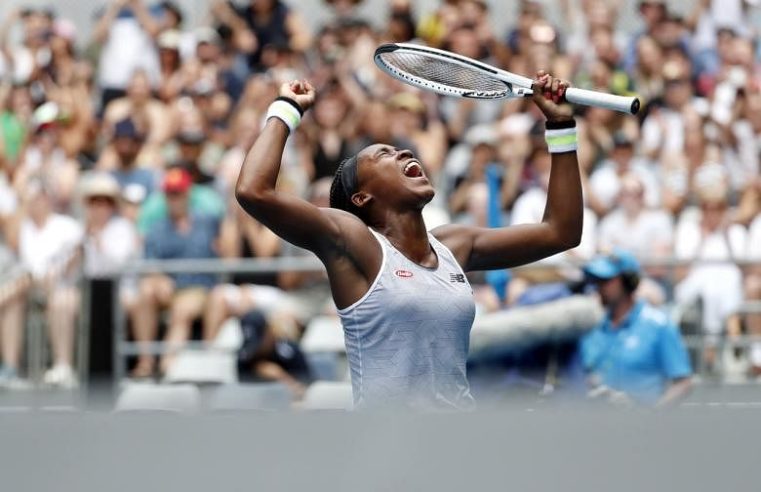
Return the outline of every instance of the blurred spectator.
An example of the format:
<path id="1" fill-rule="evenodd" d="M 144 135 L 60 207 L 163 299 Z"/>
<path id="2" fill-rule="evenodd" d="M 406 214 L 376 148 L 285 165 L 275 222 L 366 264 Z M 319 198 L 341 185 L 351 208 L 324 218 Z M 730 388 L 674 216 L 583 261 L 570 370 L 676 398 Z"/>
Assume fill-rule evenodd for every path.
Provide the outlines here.
<path id="1" fill-rule="evenodd" d="M 82 177 L 81 194 L 85 205 L 84 214 L 85 233 L 84 254 L 84 271 L 89 278 L 101 278 L 118 272 L 128 261 L 136 256 L 140 245 L 134 224 L 118 215 L 118 205 L 121 193 L 119 183 L 111 175 L 104 173 L 95 173 Z"/>
<path id="2" fill-rule="evenodd" d="M 697 111 L 694 98 L 694 90 L 689 78 L 689 72 L 675 64 L 666 64 L 663 68 L 664 85 L 663 106 L 654 108 L 643 121 L 641 142 L 643 154 L 648 158 L 657 159 L 661 157 L 663 153 L 675 153 L 684 151 L 686 129 L 684 119 Z"/>
<path id="3" fill-rule="evenodd" d="M 152 16 L 143 0 L 111 0 L 94 27 L 93 38 L 96 43 L 102 46 L 99 62 L 98 79 L 101 90 L 101 109 L 104 110 L 112 100 L 123 96 L 131 78 L 137 70 L 144 70 L 151 86 L 155 87 L 159 79 L 159 63 L 154 39 L 160 34 L 161 26 Z"/>
<path id="4" fill-rule="evenodd" d="M 590 207 L 602 217 L 612 210 L 614 203 L 621 189 L 623 177 L 629 174 L 635 174 L 643 186 L 645 205 L 650 208 L 660 206 L 659 183 L 650 163 L 645 159 L 635 155 L 635 141 L 624 132 L 619 132 L 613 135 L 613 147 L 610 152 L 610 157 L 597 166 L 589 178 L 589 185 L 587 189 L 587 200 Z"/>
<path id="5" fill-rule="evenodd" d="M 689 268 L 686 275 L 676 287 L 675 296 L 678 303 L 685 304 L 699 303 L 702 310 L 702 326 L 709 339 L 709 344 L 705 354 L 706 362 L 711 366 L 715 361 L 715 346 L 717 338 L 724 333 L 730 323 L 736 323 L 735 314 L 743 299 L 741 271 L 735 262 L 745 259 L 747 232 L 743 226 L 731 223 L 728 200 L 728 178 L 723 168 L 717 164 L 703 165 L 695 175 L 695 185 L 699 201 L 699 209 L 687 209 L 681 214 L 677 223 L 674 243 L 676 259 L 698 262 Z"/>
<path id="6" fill-rule="evenodd" d="M 178 168 L 184 169 L 191 178 L 191 184 L 188 195 L 188 204 L 192 213 L 216 218 L 220 221 L 225 213 L 225 203 L 216 191 L 210 186 L 193 183 L 193 177 L 185 166 L 175 165 L 168 168 L 167 174 Z M 168 196 L 166 193 L 157 191 L 149 195 L 142 205 L 138 219 L 138 229 L 144 235 L 157 223 L 167 218 L 170 211 Z"/>
<path id="7" fill-rule="evenodd" d="M 32 135 L 20 158 L 19 165 L 14 175 L 14 185 L 17 190 L 24 190 L 29 181 L 36 178 L 46 181 L 50 186 L 49 190 L 55 212 L 70 213 L 79 174 L 79 166 L 77 162 L 67 156 L 61 145 L 60 136 L 60 121 L 62 117 L 59 106 L 53 102 L 49 102 L 37 107 L 32 117 Z"/>
<path id="8" fill-rule="evenodd" d="M 284 293 L 277 287 L 277 273 L 234 274 L 231 283 L 216 286 L 211 293 L 205 317 L 204 339 L 213 340 L 222 324 L 229 317 L 239 317 L 253 309 L 267 309 L 274 306 Z M 280 239 L 270 230 L 246 214 L 236 202 L 231 207 L 231 212 L 222 223 L 220 239 L 220 256 L 227 258 L 272 258 L 278 256 L 281 248 Z"/>
<path id="9" fill-rule="evenodd" d="M 628 404 L 637 403 L 660 406 L 674 404 L 689 392 L 691 385 L 691 370 L 687 352 L 680 338 L 678 330 L 663 313 L 642 301 L 635 301 L 634 294 L 639 282 L 640 270 L 636 257 L 623 250 L 617 250 L 610 255 L 597 257 L 583 268 L 586 275 L 595 284 L 606 313 L 601 323 L 583 338 L 580 346 L 583 366 L 588 375 L 591 388 L 589 395 L 596 398 L 604 398 L 615 404 Z"/>
<path id="10" fill-rule="evenodd" d="M 238 376 L 240 381 L 277 381 L 286 385 L 291 391 L 296 399 L 300 399 L 304 396 L 307 385 L 311 383 L 313 378 L 308 364 L 304 355 L 295 341 L 279 335 L 268 322 L 265 316 L 258 309 L 247 313 L 241 319 L 241 330 L 243 337 L 243 342 L 238 354 Z"/>
<path id="11" fill-rule="evenodd" d="M 33 279 L 36 298 L 44 304 L 52 354 L 53 366 L 43 375 L 46 384 L 68 388 L 77 386 L 77 379 L 73 369 L 74 335 L 75 323 L 79 310 L 79 291 L 73 266 L 79 259 L 78 252 L 83 240 L 83 230 L 79 223 L 71 217 L 55 213 L 50 190 L 43 181 L 35 179 L 26 184 L 24 199 L 25 217 L 21 223 L 19 237 L 19 258 Z"/>
<path id="12" fill-rule="evenodd" d="M 286 45 L 296 52 L 304 52 L 309 46 L 311 42 L 311 35 L 307 26 L 299 13 L 291 9 L 281 0 L 250 0 L 245 6 L 239 9 L 239 13 L 255 36 L 257 41 L 257 49 L 249 56 L 249 64 L 252 70 L 261 71 L 268 66 L 265 54 L 266 47 Z"/>
<path id="13" fill-rule="evenodd" d="M 169 138 L 172 128 L 172 122 L 169 111 L 165 104 L 153 97 L 152 90 L 147 73 L 143 70 L 136 70 L 132 75 L 126 88 L 126 96 L 111 100 L 105 108 L 103 119 L 107 128 L 113 128 L 120 122 L 129 121 L 133 123 L 142 139 L 142 146 L 136 159 L 139 165 L 149 167 L 158 167 L 158 150 Z"/>
<path id="14" fill-rule="evenodd" d="M 160 371 L 165 374 L 173 355 L 189 337 L 193 321 L 201 316 L 205 307 L 207 292 L 215 283 L 214 275 L 195 273 L 179 273 L 170 275 L 154 274 L 145 277 L 140 281 L 138 301 L 133 310 L 132 318 L 134 338 L 144 349 L 132 374 L 136 377 L 150 377 L 154 371 L 154 359 L 145 347 L 157 337 L 159 320 L 158 316 L 161 309 L 169 308 L 166 337 L 167 351 L 162 357 Z M 192 179 L 189 172 L 180 168 L 174 168 L 167 172 L 162 187 L 168 204 L 168 217 L 157 221 L 150 229 L 145 240 L 145 258 L 161 260 L 178 259 L 196 259 L 213 258 L 217 256 L 217 242 L 219 234 L 219 222 L 217 218 L 192 212 L 190 205 L 190 194 Z"/>
<path id="15" fill-rule="evenodd" d="M 761 215 L 759 215 L 751 225 L 748 236 L 747 247 L 746 252 L 748 260 L 756 263 L 749 267 L 745 281 L 745 296 L 748 301 L 761 302 Z M 751 347 L 750 353 L 751 375 L 756 378 L 761 376 L 761 343 L 755 342 Z M 754 336 L 761 336 L 761 313 L 754 313 L 745 315 L 747 334 Z"/>
<path id="16" fill-rule="evenodd" d="M 641 258 L 656 260 L 670 257 L 673 245 L 674 226 L 671 217 L 661 209 L 650 209 L 646 208 L 645 187 L 639 176 L 632 174 L 622 176 L 615 207 L 611 212 L 601 220 L 598 231 L 598 249 L 602 251 L 610 251 L 616 248 L 622 248 Z"/>
<path id="17" fill-rule="evenodd" d="M 0 158 L 6 170 L 11 171 L 15 169 L 22 151 L 33 109 L 28 89 L 23 86 L 0 83 Z"/>
<path id="18" fill-rule="evenodd" d="M 123 119 L 114 125 L 113 135 L 110 147 L 104 150 L 103 157 L 97 168 L 103 171 L 110 171 L 123 190 L 130 186 L 142 188 L 144 196 L 153 191 L 156 178 L 155 171 L 145 168 L 139 167 L 137 161 L 143 142 L 143 136 L 139 133 L 132 119 Z M 108 162 L 107 155 L 113 159 L 113 163 Z"/>
<path id="19" fill-rule="evenodd" d="M 341 161 L 350 156 L 350 141 L 353 118 L 350 118 L 351 105 L 340 88 L 322 93 L 316 102 L 312 113 L 315 125 L 307 135 L 307 145 L 304 156 L 309 175 L 313 181 L 324 177 L 333 176 Z"/>
<path id="20" fill-rule="evenodd" d="M 230 317 L 243 317 L 248 311 L 256 310 L 264 314 L 270 327 L 279 337 L 294 339 L 312 317 L 334 310 L 325 274 L 309 272 L 283 272 L 271 274 L 235 274 L 231 283 L 216 286 L 210 295 L 204 320 L 205 339 L 211 340 L 215 337 L 224 321 Z M 291 245 L 284 246 L 274 233 L 251 218 L 235 203 L 235 216 L 226 218 L 223 224 L 220 248 L 222 257 L 247 258 L 270 258 L 281 255 L 281 249 L 288 248 L 287 257 L 313 257 L 312 253 Z M 321 207 L 328 207 L 331 178 L 323 178 L 311 185 L 309 198 L 311 203 Z"/>

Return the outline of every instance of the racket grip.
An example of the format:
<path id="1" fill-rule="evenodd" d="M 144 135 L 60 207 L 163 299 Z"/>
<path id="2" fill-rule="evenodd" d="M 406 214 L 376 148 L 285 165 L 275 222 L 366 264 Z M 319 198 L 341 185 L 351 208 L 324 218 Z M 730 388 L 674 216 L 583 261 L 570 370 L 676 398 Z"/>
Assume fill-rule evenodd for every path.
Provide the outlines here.
<path id="1" fill-rule="evenodd" d="M 589 106 L 594 106 L 634 115 L 640 110 L 640 102 L 638 98 L 632 97 L 618 96 L 601 92 L 575 88 L 571 87 L 566 90 L 565 99 L 570 103 Z"/>

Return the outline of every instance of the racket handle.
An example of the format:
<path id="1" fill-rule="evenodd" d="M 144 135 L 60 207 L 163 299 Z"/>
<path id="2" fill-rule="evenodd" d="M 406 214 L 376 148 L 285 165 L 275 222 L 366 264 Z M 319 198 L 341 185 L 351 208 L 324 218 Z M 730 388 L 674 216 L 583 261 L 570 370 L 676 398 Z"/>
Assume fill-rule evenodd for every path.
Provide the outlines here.
<path id="1" fill-rule="evenodd" d="M 640 102 L 638 98 L 632 97 L 618 96 L 606 93 L 575 88 L 571 87 L 566 90 L 565 99 L 570 103 L 582 105 L 599 107 L 625 113 L 636 115 L 640 108 Z"/>

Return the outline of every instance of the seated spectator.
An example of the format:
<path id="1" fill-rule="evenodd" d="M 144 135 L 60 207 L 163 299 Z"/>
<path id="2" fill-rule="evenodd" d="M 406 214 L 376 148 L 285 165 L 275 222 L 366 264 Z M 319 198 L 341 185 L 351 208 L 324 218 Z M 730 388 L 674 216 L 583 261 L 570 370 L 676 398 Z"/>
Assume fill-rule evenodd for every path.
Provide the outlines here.
<path id="1" fill-rule="evenodd" d="M 25 275 L 19 275 L 10 280 L 6 280 L 0 291 L 0 349 L 0 389 L 9 389 L 24 388 L 26 385 L 20 376 L 20 366 L 23 343 L 25 304 L 25 297 L 28 292 L 29 284 L 29 277 Z M 14 262 L 6 250 L 2 250 L 2 267 L 11 266 Z"/>
<path id="2" fill-rule="evenodd" d="M 169 308 L 168 326 L 165 339 L 169 346 L 161 361 L 160 370 L 164 374 L 171 363 L 173 354 L 189 337 L 192 324 L 204 311 L 208 291 L 216 282 L 214 275 L 197 273 L 165 274 L 156 273 L 147 276 L 140 280 L 138 301 L 132 318 L 134 337 L 143 349 L 132 375 L 136 377 L 150 377 L 154 371 L 154 359 L 145 347 L 155 339 L 158 329 L 160 309 Z M 168 208 L 168 217 L 155 221 L 145 238 L 145 259 L 167 260 L 172 259 L 194 259 L 213 258 L 217 256 L 217 242 L 219 234 L 219 220 L 213 216 L 199 214 L 193 211 L 190 204 L 192 178 L 186 170 L 175 168 L 167 172 L 162 185 Z"/>
<path id="3" fill-rule="evenodd" d="M 536 177 L 535 183 L 518 197 L 514 205 L 511 217 L 511 225 L 535 223 L 541 222 L 544 213 L 550 174 L 550 155 L 544 148 L 535 150 L 530 160 L 532 172 Z M 567 265 L 568 261 L 581 260 L 585 261 L 591 259 L 595 253 L 597 218 L 593 211 L 585 206 L 581 242 L 576 248 L 550 257 L 537 263 L 539 264 L 561 266 Z M 535 283 L 567 281 L 573 273 L 569 271 L 543 269 L 539 270 L 521 272 L 511 280 L 508 290 L 508 304 L 513 304 L 525 293 L 531 284 Z"/>
<path id="4" fill-rule="evenodd" d="M 130 259 L 136 255 L 139 243 L 135 226 L 129 220 L 118 215 L 118 202 L 121 194 L 119 184 L 111 175 L 104 173 L 93 173 L 84 177 L 81 186 L 81 192 L 85 207 L 84 211 L 85 229 L 86 236 L 84 246 L 84 261 L 86 275 L 91 278 L 101 278 L 118 272 L 126 263 Z"/>
<path id="5" fill-rule="evenodd" d="M 212 186 L 195 183 L 191 181 L 188 198 L 191 212 L 201 215 L 213 217 L 220 221 L 225 213 L 225 203 Z M 141 234 L 146 234 L 157 223 L 164 221 L 168 217 L 169 205 L 166 194 L 162 192 L 155 192 L 148 196 L 141 208 L 138 218 L 138 228 Z M 169 167 L 167 175 L 176 169 L 182 169 L 190 175 L 189 171 L 181 165 L 174 165 Z"/>
<path id="6" fill-rule="evenodd" d="M 41 179 L 49 183 L 50 196 L 55 211 L 61 213 L 68 213 L 72 204 L 79 176 L 79 166 L 76 161 L 68 157 L 61 145 L 59 119 L 63 116 L 57 104 L 49 102 L 38 107 L 35 111 L 32 118 L 32 133 L 31 138 L 20 158 L 19 165 L 14 174 L 14 187 L 19 191 L 25 190 L 27 182 L 34 179 Z"/>
<path id="7" fill-rule="evenodd" d="M 610 158 L 603 161 L 592 173 L 589 179 L 589 186 L 586 190 L 590 206 L 598 215 L 603 216 L 612 210 L 622 185 L 622 178 L 628 174 L 635 174 L 644 187 L 644 203 L 649 209 L 660 205 L 659 184 L 656 176 L 647 160 L 635 155 L 634 140 L 623 132 L 619 132 L 613 135 L 613 148 L 610 153 Z"/>
<path id="8" fill-rule="evenodd" d="M 126 96 L 111 101 L 105 109 L 104 124 L 108 127 L 112 127 L 128 118 L 134 122 L 144 136 L 142 149 L 137 159 L 139 163 L 156 165 L 157 155 L 160 146 L 164 144 L 169 138 L 172 130 L 172 123 L 167 106 L 162 102 L 152 96 L 152 88 L 146 72 L 138 69 L 132 76 L 127 87 Z"/>
<path id="9" fill-rule="evenodd" d="M 224 321 L 232 316 L 239 317 L 254 309 L 265 309 L 265 306 L 273 306 L 282 295 L 282 291 L 277 286 L 277 272 L 267 273 L 233 274 L 231 283 L 216 286 L 211 292 L 204 322 L 204 339 L 213 340 Z M 232 213 L 222 221 L 220 240 L 220 255 L 224 258 L 272 258 L 278 256 L 282 245 L 278 237 L 269 229 L 245 213 L 237 203 L 233 203 L 230 208 Z"/>
<path id="10" fill-rule="evenodd" d="M 640 177 L 631 173 L 622 177 L 615 206 L 610 213 L 601 220 L 598 232 L 598 249 L 604 251 L 610 251 L 617 247 L 623 248 L 640 258 L 665 258 L 671 255 L 674 229 L 673 222 L 670 216 L 660 209 L 646 209 L 645 187 Z"/>
<path id="11" fill-rule="evenodd" d="M 617 250 L 612 255 L 597 257 L 584 267 L 585 275 L 595 284 L 606 313 L 600 324 L 582 339 L 580 348 L 583 366 L 588 375 L 591 388 L 590 396 L 603 397 L 614 403 L 639 403 L 649 405 L 663 406 L 675 403 L 689 392 L 691 385 L 691 369 L 687 353 L 677 329 L 666 315 L 644 302 L 635 300 L 634 293 L 639 282 L 640 270 L 637 260 L 628 252 Z"/>
<path id="12" fill-rule="evenodd" d="M 745 296 L 748 301 L 761 302 L 761 215 L 758 215 L 751 225 L 748 236 L 747 247 L 747 260 L 755 262 L 748 269 L 745 281 Z M 761 343 L 757 342 L 751 345 L 750 354 L 750 376 L 757 377 L 761 376 Z M 745 320 L 747 333 L 753 336 L 761 336 L 761 313 L 746 314 Z"/>
<path id="13" fill-rule="evenodd" d="M 21 222 L 19 236 L 19 256 L 23 265 L 30 273 L 35 291 L 45 302 L 46 318 L 52 351 L 53 367 L 44 374 L 44 383 L 69 389 L 78 385 L 73 368 L 73 360 L 75 321 L 80 310 L 79 293 L 72 267 L 78 259 L 77 252 L 82 242 L 83 232 L 79 223 L 71 217 L 54 213 L 50 191 L 43 181 L 33 180 L 27 184 L 24 197 L 25 217 Z"/>
<path id="14" fill-rule="evenodd" d="M 296 341 L 283 336 L 277 333 L 268 322 L 265 316 L 258 309 L 247 313 L 241 319 L 241 330 L 243 337 L 243 342 L 238 354 L 238 366 L 239 380 L 244 381 L 277 381 L 286 385 L 291 391 L 296 399 L 301 399 L 304 395 L 307 385 L 311 383 L 313 379 L 307 362 Z"/>
<path id="15" fill-rule="evenodd" d="M 279 335 L 295 338 L 300 328 L 304 327 L 312 317 L 334 309 L 326 277 L 323 272 L 284 272 L 275 273 L 239 274 L 233 276 L 232 282 L 215 287 L 210 296 L 204 320 L 204 331 L 206 340 L 213 340 L 225 320 L 231 317 L 240 317 L 255 309 L 263 313 Z M 236 217 L 225 219 L 220 247 L 223 256 L 238 258 L 271 258 L 280 254 L 282 245 L 278 237 L 270 230 L 250 217 L 235 203 Z M 331 178 L 325 178 L 314 183 L 310 191 L 310 201 L 318 206 L 328 206 Z M 288 244 L 288 256 L 313 257 L 312 253 Z"/>
<path id="16" fill-rule="evenodd" d="M 144 139 L 132 119 L 125 119 L 115 123 L 110 147 L 105 149 L 96 167 L 102 171 L 110 171 L 122 189 L 132 186 L 140 187 L 146 195 L 152 192 L 157 178 L 155 170 L 138 166 L 137 160 L 142 148 Z"/>
<path id="17" fill-rule="evenodd" d="M 12 86 L 3 82 L 0 86 L 0 161 L 5 161 L 4 165 L 7 170 L 14 170 L 21 155 L 27 134 L 28 123 L 32 116 L 32 104 L 28 88 L 22 85 Z"/>
<path id="18" fill-rule="evenodd" d="M 660 209 L 646 209 L 645 204 L 645 188 L 638 175 L 630 174 L 622 177 L 616 208 L 601 220 L 598 232 L 598 251 L 604 252 L 619 248 L 625 249 L 641 259 L 652 260 L 670 259 L 673 249 L 674 226 L 672 216 Z M 655 266 L 647 269 L 648 277 L 641 282 L 640 292 L 651 304 L 660 305 L 664 303 L 670 286 L 667 268 Z"/>
<path id="19" fill-rule="evenodd" d="M 741 271 L 735 262 L 744 259 L 747 235 L 745 227 L 729 222 L 728 192 L 727 177 L 723 167 L 717 164 L 702 165 L 696 172 L 694 181 L 700 208 L 685 209 L 677 223 L 674 245 L 676 259 L 694 262 L 676 287 L 675 298 L 678 303 L 684 306 L 699 302 L 702 306 L 702 326 L 709 339 L 709 344 L 703 356 L 709 367 L 713 366 L 716 354 L 715 346 L 718 336 L 724 333 L 728 323 L 737 321 L 734 316 L 743 299 Z"/>

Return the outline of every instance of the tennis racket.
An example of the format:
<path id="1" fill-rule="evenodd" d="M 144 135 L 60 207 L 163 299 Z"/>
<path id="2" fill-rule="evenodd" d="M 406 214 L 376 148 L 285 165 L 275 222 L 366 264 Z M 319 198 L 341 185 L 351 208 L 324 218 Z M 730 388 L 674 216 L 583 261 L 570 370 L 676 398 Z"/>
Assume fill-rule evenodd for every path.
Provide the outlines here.
<path id="1" fill-rule="evenodd" d="M 467 57 L 446 51 L 425 46 L 406 43 L 392 43 L 379 46 L 375 51 L 374 59 L 377 66 L 390 75 L 408 84 L 444 95 L 480 99 L 491 99 L 528 97 L 532 95 L 532 79 L 505 71 Z M 618 96 L 606 93 L 575 88 L 568 88 L 565 93 L 565 99 L 570 103 L 604 108 L 624 113 L 635 114 L 639 111 L 640 101 L 635 97 Z"/>

